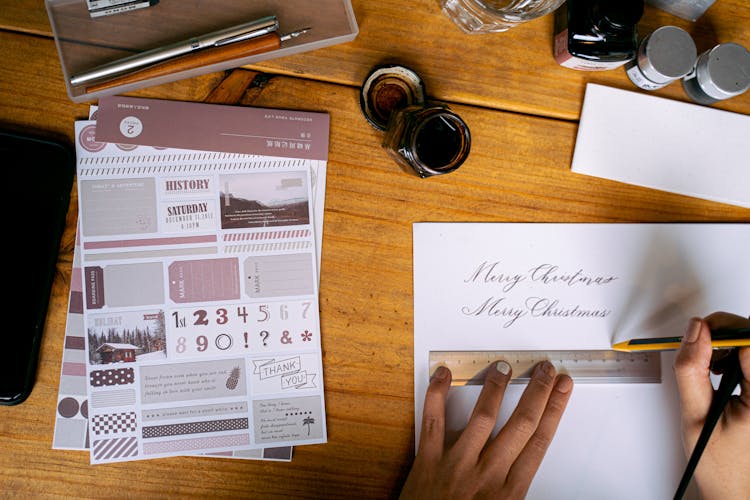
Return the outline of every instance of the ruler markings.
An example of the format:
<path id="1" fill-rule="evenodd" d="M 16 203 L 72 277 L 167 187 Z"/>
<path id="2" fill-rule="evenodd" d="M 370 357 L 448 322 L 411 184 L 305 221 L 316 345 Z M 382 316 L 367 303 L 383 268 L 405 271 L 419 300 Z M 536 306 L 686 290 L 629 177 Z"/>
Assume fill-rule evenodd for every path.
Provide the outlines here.
<path id="1" fill-rule="evenodd" d="M 494 361 L 503 360 L 509 363 L 513 370 L 511 383 L 527 383 L 533 368 L 539 361 L 550 360 L 559 373 L 566 373 L 578 383 L 661 383 L 661 358 L 659 352 L 621 352 L 609 350 L 515 351 L 430 351 L 429 356 L 430 375 L 440 365 L 448 367 L 452 373 L 452 385 L 482 385 L 484 378 L 484 371 Z"/>

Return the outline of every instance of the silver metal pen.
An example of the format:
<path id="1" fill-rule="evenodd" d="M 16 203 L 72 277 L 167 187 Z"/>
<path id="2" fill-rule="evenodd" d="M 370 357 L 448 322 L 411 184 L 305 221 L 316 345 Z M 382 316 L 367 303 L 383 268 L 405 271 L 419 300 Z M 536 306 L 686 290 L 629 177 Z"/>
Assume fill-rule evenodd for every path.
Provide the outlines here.
<path id="1" fill-rule="evenodd" d="M 268 16 L 253 21 L 228 28 L 133 55 L 102 65 L 90 70 L 74 75 L 70 79 L 70 85 L 75 86 L 79 85 L 160 62 L 165 60 L 209 47 L 216 47 L 253 38 L 274 32 L 278 29 L 279 25 L 277 16 Z"/>

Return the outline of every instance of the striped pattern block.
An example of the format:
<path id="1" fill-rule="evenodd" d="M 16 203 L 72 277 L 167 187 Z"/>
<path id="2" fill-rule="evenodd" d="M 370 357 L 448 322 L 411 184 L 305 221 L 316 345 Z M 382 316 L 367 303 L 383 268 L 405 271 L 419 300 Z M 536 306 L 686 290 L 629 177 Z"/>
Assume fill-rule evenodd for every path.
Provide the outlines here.
<path id="1" fill-rule="evenodd" d="M 227 155 L 220 153 L 176 154 L 167 154 L 137 155 L 129 157 L 120 156 L 84 157 L 78 159 L 79 175 L 83 176 L 112 175 L 135 175 L 204 172 L 246 172 L 250 170 L 270 168 L 281 168 L 293 166 L 304 165 L 304 160 L 274 160 L 252 161 L 252 155 L 236 155 L 235 157 L 244 156 L 243 161 L 232 161 L 226 162 Z M 220 162 L 213 164 L 180 164 L 184 162 L 200 162 L 207 160 L 216 160 Z M 142 164 L 151 162 L 170 162 L 166 165 L 154 165 Z M 129 166 L 121 166 L 122 163 L 133 163 Z"/>
<path id="2" fill-rule="evenodd" d="M 118 390 L 102 392 L 94 392 L 91 396 L 91 401 L 92 407 L 97 408 L 123 406 L 134 405 L 136 402 L 136 395 L 134 389 L 124 389 L 122 390 Z"/>
<path id="3" fill-rule="evenodd" d="M 138 442 L 137 437 L 125 437 L 123 438 L 118 438 L 98 440 L 93 441 L 91 448 L 93 461 L 102 461 L 120 458 L 134 457 L 138 456 Z"/>
<path id="4" fill-rule="evenodd" d="M 231 435 L 195 438 L 145 443 L 143 445 L 144 454 L 149 455 L 178 452 L 185 452 L 202 449 L 213 448 L 248 446 L 250 445 L 250 437 L 248 433 Z"/>
<path id="5" fill-rule="evenodd" d="M 298 241 L 294 242 L 272 242 L 252 244 L 243 244 L 225 245 L 225 253 L 246 253 L 269 252 L 275 252 L 287 250 L 305 250 L 312 247 L 312 242 L 308 241 Z"/>
<path id="6" fill-rule="evenodd" d="M 309 238 L 311 234 L 311 229 L 296 229 L 294 230 L 284 230 L 260 232 L 240 233 L 224 234 L 223 239 L 225 241 L 237 241 L 260 240 L 294 239 L 303 238 Z"/>

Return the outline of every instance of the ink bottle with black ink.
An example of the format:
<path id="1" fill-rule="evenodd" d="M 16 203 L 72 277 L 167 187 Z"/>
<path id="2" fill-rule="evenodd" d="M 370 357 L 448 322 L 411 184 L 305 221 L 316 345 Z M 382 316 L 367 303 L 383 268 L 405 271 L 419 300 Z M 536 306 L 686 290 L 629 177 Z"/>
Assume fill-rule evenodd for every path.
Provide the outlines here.
<path id="1" fill-rule="evenodd" d="M 643 14 L 644 5 L 643 0 L 567 0 L 555 13 L 554 57 L 561 66 L 578 70 L 591 71 L 609 70 L 620 67 L 637 56 L 637 24 Z"/>

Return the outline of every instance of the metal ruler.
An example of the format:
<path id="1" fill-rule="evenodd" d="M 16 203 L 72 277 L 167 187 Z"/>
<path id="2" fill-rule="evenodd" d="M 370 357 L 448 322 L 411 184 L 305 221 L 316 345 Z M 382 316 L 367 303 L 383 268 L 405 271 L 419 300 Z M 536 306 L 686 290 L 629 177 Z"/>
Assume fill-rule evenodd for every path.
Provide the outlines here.
<path id="1" fill-rule="evenodd" d="M 567 374 L 578 383 L 661 383 L 661 358 L 659 352 L 621 352 L 609 350 L 565 350 L 563 351 L 430 351 L 429 356 L 430 375 L 440 365 L 448 367 L 452 373 L 452 385 L 482 385 L 487 367 L 494 361 L 503 360 L 512 366 L 512 377 L 510 383 L 525 383 L 529 381 L 532 369 L 539 361 L 550 360 L 558 372 Z"/>

